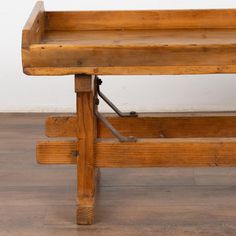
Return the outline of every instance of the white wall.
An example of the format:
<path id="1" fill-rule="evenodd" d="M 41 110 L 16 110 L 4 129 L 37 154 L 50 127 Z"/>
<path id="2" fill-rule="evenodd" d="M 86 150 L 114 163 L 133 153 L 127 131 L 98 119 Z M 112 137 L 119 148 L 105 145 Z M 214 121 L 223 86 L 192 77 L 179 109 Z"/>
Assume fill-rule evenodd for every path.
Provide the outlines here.
<path id="1" fill-rule="evenodd" d="M 0 41 L 0 112 L 30 111 L 34 112 L 55 111 L 74 111 L 75 105 L 73 90 L 73 76 L 59 77 L 33 77 L 27 76 L 22 73 L 20 48 L 21 44 L 21 30 L 35 2 L 34 0 L 15 1 L 11 0 L 5 1 L 1 0 L 0 9 L 0 26 L 1 30 Z M 212 75 L 194 76 L 135 76 L 127 78 L 110 76 L 104 78 L 103 90 L 121 109 L 126 110 L 150 111 L 154 110 L 159 111 L 176 111 L 199 110 L 236 110 L 236 75 Z M 236 0 L 184 0 L 180 1 L 176 0 L 118 0 L 109 1 L 107 0 L 73 0 L 62 1 L 54 0 L 45 0 L 45 8 L 48 10 L 72 10 L 117 9 L 155 9 L 200 8 L 236 8 Z M 107 107 L 103 103 L 102 110 L 107 111 Z"/>

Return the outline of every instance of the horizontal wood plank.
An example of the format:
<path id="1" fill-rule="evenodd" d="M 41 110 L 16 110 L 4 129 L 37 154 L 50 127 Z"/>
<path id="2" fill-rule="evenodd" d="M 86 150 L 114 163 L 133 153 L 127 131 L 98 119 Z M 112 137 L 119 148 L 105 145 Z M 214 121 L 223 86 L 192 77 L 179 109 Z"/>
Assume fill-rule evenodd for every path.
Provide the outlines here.
<path id="1" fill-rule="evenodd" d="M 121 143 L 117 141 L 113 141 L 109 142 L 105 141 L 98 142 L 96 145 L 96 166 L 101 167 L 111 167 L 115 168 L 126 167 L 195 167 L 218 166 L 236 166 L 236 139 L 214 138 L 210 139 L 146 139 L 138 140 L 137 142 Z"/>
<path id="2" fill-rule="evenodd" d="M 136 142 L 121 143 L 115 140 L 100 140 L 95 144 L 96 156 L 95 167 L 110 167 L 114 168 L 125 167 L 186 167 L 229 166 L 236 166 L 236 138 L 206 138 L 202 139 L 198 138 L 184 139 L 140 139 Z M 76 141 L 70 141 L 58 142 L 55 141 L 51 142 L 42 142 L 37 145 L 37 159 L 40 164 L 76 164 L 76 159 L 73 154 L 76 149 Z"/>
<path id="3" fill-rule="evenodd" d="M 128 117 L 121 118 L 114 115 L 106 115 L 110 123 L 125 136 L 134 136 L 138 138 L 156 138 L 160 137 L 171 138 L 180 138 L 203 137 L 236 137 L 236 113 L 171 113 L 154 113 L 146 114 L 139 114 L 139 117 Z M 46 121 L 45 132 L 48 137 L 76 137 L 76 116 L 69 116 L 67 117 L 49 117 Z M 104 126 L 102 122 L 98 120 L 98 138 L 111 138 L 113 137 L 110 131 Z"/>
<path id="4" fill-rule="evenodd" d="M 126 66 L 120 67 L 122 66 L 108 67 L 110 66 L 104 67 L 86 67 L 82 66 L 72 67 L 73 66 L 67 67 L 47 67 L 49 66 L 43 67 L 39 67 L 37 66 L 33 67 L 27 66 L 23 68 L 25 74 L 29 75 L 40 76 L 44 76 L 67 75 L 81 74 L 98 75 L 179 75 L 188 74 L 186 75 L 195 74 L 227 74 L 236 73 L 236 65 L 218 65 L 220 64 L 211 66 L 210 65 L 200 66 L 199 65 L 185 66 L 181 65 L 177 66 Z"/>
<path id="5" fill-rule="evenodd" d="M 73 31 L 46 31 L 43 38 L 42 44 L 59 45 L 62 50 L 64 45 L 73 45 L 82 48 L 125 48 L 158 47 L 185 46 L 206 46 L 215 45 L 221 46 L 235 44 L 236 42 L 236 29 L 203 29 L 184 29 L 146 30 L 133 30 L 119 31 L 115 30 Z"/>
<path id="6" fill-rule="evenodd" d="M 76 125 L 76 116 L 67 116 L 63 117 L 57 116 L 59 117 L 49 117 L 46 119 L 45 126 L 45 133 L 47 137 L 52 137 L 50 138 L 57 137 L 75 137 L 77 136 Z"/>
<path id="7" fill-rule="evenodd" d="M 214 45 L 175 45 L 150 47 L 146 45 L 137 48 L 135 47 L 131 48 L 123 47 L 118 48 L 108 47 L 87 47 L 81 48 L 80 45 L 74 44 L 69 45 L 51 44 L 34 44 L 30 46 L 31 63 L 30 61 L 31 67 L 111 67 L 155 66 L 194 66 L 199 65 L 197 66 L 235 65 L 236 57 L 236 44 L 227 44 L 222 46 Z"/>
<path id="8" fill-rule="evenodd" d="M 36 158 L 38 163 L 41 164 L 75 164 L 77 163 L 77 159 L 75 154 L 77 149 L 76 142 L 70 141 L 42 141 L 44 142 L 39 142 L 36 147 Z"/>
<path id="9" fill-rule="evenodd" d="M 46 12 L 47 25 L 45 29 L 50 30 L 105 30 L 118 29 L 122 30 L 133 29 L 157 29 L 180 28 L 232 28 L 236 27 L 235 17 L 236 13 L 236 9 L 223 9 L 215 10 L 208 9 L 204 10 L 167 10 L 121 11 L 82 11 L 78 12 L 74 11 L 70 12 Z"/>

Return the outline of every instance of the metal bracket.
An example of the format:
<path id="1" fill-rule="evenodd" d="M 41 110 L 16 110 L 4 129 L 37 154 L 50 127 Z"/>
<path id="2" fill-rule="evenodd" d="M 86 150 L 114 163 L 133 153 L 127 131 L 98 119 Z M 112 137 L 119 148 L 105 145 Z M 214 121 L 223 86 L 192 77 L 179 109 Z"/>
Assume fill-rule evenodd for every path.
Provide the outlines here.
<path id="1" fill-rule="evenodd" d="M 98 119 L 100 119 L 107 129 L 109 129 L 114 136 L 121 142 L 136 142 L 137 140 L 138 139 L 132 136 L 128 137 L 123 136 L 119 131 L 115 129 L 105 116 L 100 113 L 99 112 L 97 108 L 95 108 L 95 115 L 96 115 Z M 97 90 L 97 94 L 114 110 L 119 116 L 124 117 L 136 117 L 137 115 L 137 113 L 136 112 L 124 113 L 119 110 L 104 94 L 100 91 L 99 86 L 101 85 L 102 81 L 103 80 L 99 79 L 96 75 L 95 80 L 96 78 Z M 95 98 L 94 105 L 97 106 L 99 105 L 99 100 L 96 96 Z"/>
<path id="2" fill-rule="evenodd" d="M 128 137 L 123 136 L 118 130 L 116 130 L 106 118 L 105 116 L 100 113 L 96 110 L 95 113 L 99 120 L 100 119 L 102 121 L 106 128 L 108 128 L 115 137 L 121 142 L 136 142 L 137 140 L 138 139 L 132 136 Z"/>
<path id="3" fill-rule="evenodd" d="M 97 82 L 97 92 L 100 97 L 117 113 L 120 117 L 137 117 L 138 115 L 135 111 L 127 112 L 123 112 L 118 109 L 105 95 L 101 92 L 100 87 L 102 83 L 102 80 L 96 76 Z"/>

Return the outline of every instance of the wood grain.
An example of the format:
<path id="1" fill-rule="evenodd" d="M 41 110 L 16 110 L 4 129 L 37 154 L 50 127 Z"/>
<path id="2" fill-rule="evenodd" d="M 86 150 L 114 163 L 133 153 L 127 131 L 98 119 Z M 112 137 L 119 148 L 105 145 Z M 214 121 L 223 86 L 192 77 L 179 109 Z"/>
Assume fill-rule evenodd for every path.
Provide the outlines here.
<path id="1" fill-rule="evenodd" d="M 76 93 L 85 92 L 91 92 L 92 85 L 91 82 L 92 84 L 91 76 L 89 75 L 82 75 L 80 77 L 82 78 L 78 79 L 75 79 L 75 91 Z"/>
<path id="2" fill-rule="evenodd" d="M 94 115 L 94 94 L 93 87 L 94 79 L 92 76 L 80 75 L 75 75 L 75 88 L 77 100 L 77 119 L 76 123 L 77 133 L 77 145 L 79 152 L 79 157 L 77 161 L 77 224 L 92 224 L 94 219 L 94 212 L 96 180 L 96 171 L 94 163 L 95 161 L 95 154 L 94 145 L 96 137 L 96 119 Z"/>
<path id="3" fill-rule="evenodd" d="M 103 167 L 111 167 L 115 168 L 126 167 L 186 167 L 229 166 L 236 166 L 236 139 L 217 138 L 207 139 L 200 138 L 202 139 L 149 139 L 142 139 L 135 143 L 122 143 L 115 141 L 108 142 L 104 141 L 98 142 L 96 145 L 96 166 Z"/>
<path id="4" fill-rule="evenodd" d="M 139 117 L 128 117 L 121 118 L 114 115 L 108 114 L 107 118 L 110 123 L 125 136 L 134 136 L 138 138 L 156 138 L 160 137 L 171 138 L 180 138 L 203 137 L 236 137 L 236 113 L 219 113 L 172 113 L 174 114 L 166 113 L 147 113 L 139 114 Z M 76 116 L 69 116 L 67 117 L 49 117 L 46 121 L 45 130 L 47 137 L 76 137 L 76 131 L 75 127 L 76 123 Z M 113 138 L 113 136 L 109 130 L 98 119 L 98 138 Z"/>
<path id="5" fill-rule="evenodd" d="M 122 67 L 115 66 L 115 67 L 67 67 L 28 67 L 28 66 L 24 68 L 24 73 L 28 75 L 41 76 L 66 75 L 77 74 L 107 75 L 178 75 L 189 74 L 187 75 L 194 74 L 229 74 L 236 73 L 236 65 L 228 65 L 200 66 L 196 65 L 190 66 L 184 66 L 180 65 L 178 66 L 134 66 L 130 67 L 126 66 Z"/>
<path id="6" fill-rule="evenodd" d="M 223 166 L 236 166 L 236 138 L 190 138 L 186 139 L 180 138 L 173 138 L 171 139 L 140 139 L 135 143 L 121 143 L 115 140 L 100 140 L 95 144 L 96 156 L 96 160 L 94 165 L 98 168 L 142 167 L 206 167 L 208 166 L 212 167 Z M 76 143 L 68 140 L 68 144 L 59 142 L 58 145 L 62 150 L 64 144 L 66 152 L 58 154 L 58 162 L 66 164 L 76 164 L 72 155 Z M 44 161 L 44 163 L 52 163 L 56 164 L 57 162 L 56 158 L 51 158 L 51 151 L 47 147 L 53 147 L 57 149 L 56 143 L 52 143 L 53 145 L 42 143 L 40 149 L 46 151 L 42 152 L 38 152 L 38 159 Z"/>
<path id="7" fill-rule="evenodd" d="M 39 164 L 76 164 L 77 160 L 77 158 L 75 154 L 77 149 L 76 147 L 76 143 L 75 142 L 61 141 L 60 142 L 56 141 L 42 141 L 37 143 L 36 150 L 36 159 Z"/>
<path id="8" fill-rule="evenodd" d="M 43 2 L 39 1 L 38 1 L 32 11 L 23 29 L 22 40 L 22 48 L 28 48 L 30 44 L 35 43 L 39 43 L 41 40 L 42 36 L 44 32 L 44 19 L 45 21 L 44 15 L 45 11 L 44 10 L 44 6 Z"/>
<path id="9" fill-rule="evenodd" d="M 236 13 L 235 9 L 226 9 L 212 10 L 161 10 L 127 11 L 100 11 L 60 12 L 47 12 L 46 15 L 47 22 L 46 29 L 49 30 L 108 30 L 118 29 L 122 30 L 133 29 L 152 29 L 195 28 L 232 28 L 236 27 L 235 18 Z"/>
<path id="10" fill-rule="evenodd" d="M 74 31 L 46 31 L 42 40 L 42 44 L 52 45 L 56 45 L 60 44 L 61 46 L 68 45 L 74 45 L 81 48 L 91 48 L 98 47 L 102 48 L 106 47 L 113 48 L 124 48 L 153 47 L 166 47 L 182 45 L 206 46 L 213 45 L 228 45 L 236 43 L 236 29 L 207 29 L 178 29 L 150 30 L 146 29 L 140 30 L 130 30 L 122 31 L 112 30 Z"/>
<path id="11" fill-rule="evenodd" d="M 23 68 L 30 66 L 31 66 L 31 58 L 29 50 L 30 45 L 36 43 L 40 43 L 44 33 L 45 29 L 44 27 L 45 23 L 45 19 L 44 15 L 45 11 L 44 10 L 44 6 L 43 2 L 36 2 L 35 6 L 24 27 L 22 31 L 22 62 Z"/>
<path id="12" fill-rule="evenodd" d="M 48 137 L 75 137 L 77 136 L 77 132 L 76 125 L 77 120 L 76 116 L 70 116 L 64 117 L 66 116 L 63 116 L 59 117 L 48 117 L 45 122 L 45 135 Z"/>
<path id="13" fill-rule="evenodd" d="M 153 66 L 180 66 L 184 65 L 189 66 L 199 66 L 234 65 L 236 60 L 236 44 L 224 45 L 223 46 L 213 45 L 207 46 L 201 45 L 197 46 L 193 45 L 164 46 L 150 47 L 148 45 L 141 47 L 128 48 L 124 47 L 118 48 L 107 48 L 91 47 L 81 48 L 80 46 L 74 45 L 66 45 L 60 46 L 60 44 L 35 44 L 30 47 L 31 63 L 31 67 L 109 67 L 114 67 Z"/>

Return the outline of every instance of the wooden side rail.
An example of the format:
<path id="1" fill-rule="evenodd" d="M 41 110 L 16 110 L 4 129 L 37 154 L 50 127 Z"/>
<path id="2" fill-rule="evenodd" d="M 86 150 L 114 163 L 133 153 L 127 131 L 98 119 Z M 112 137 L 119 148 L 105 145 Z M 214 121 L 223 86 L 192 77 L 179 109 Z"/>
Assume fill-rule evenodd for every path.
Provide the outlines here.
<path id="1" fill-rule="evenodd" d="M 35 44 L 40 42 L 42 38 L 44 33 L 45 23 L 45 19 L 44 15 L 45 13 L 44 6 L 43 2 L 39 1 L 40 2 L 37 2 L 33 10 L 24 27 L 22 33 L 22 58 L 23 68 L 25 73 L 28 74 L 28 72 L 24 69 L 31 64 L 30 59 L 31 61 L 29 54 L 29 48 L 31 44 Z"/>
<path id="2" fill-rule="evenodd" d="M 235 17 L 235 9 L 222 9 L 216 10 L 206 9 L 204 10 L 158 10 L 116 11 L 93 11 L 67 12 L 49 11 L 46 13 L 47 19 L 47 30 L 61 30 L 65 31 L 72 30 L 122 30 L 155 29 L 181 29 L 186 28 L 196 29 L 203 28 L 214 28 L 218 29 L 223 28 L 236 28 Z"/>
<path id="3" fill-rule="evenodd" d="M 44 15 L 45 13 L 44 6 L 43 2 L 39 1 L 40 2 L 37 2 L 32 12 L 25 25 L 23 29 L 22 38 L 22 47 L 23 49 L 27 49 L 30 45 L 31 44 L 35 43 L 39 43 L 42 37 L 44 30 L 44 26 L 45 22 Z"/>
<path id="4" fill-rule="evenodd" d="M 139 114 L 139 117 L 135 117 L 121 118 L 113 115 L 108 115 L 108 119 L 111 124 L 125 136 L 134 136 L 140 138 L 157 138 L 159 137 L 172 138 L 217 137 L 236 137 L 236 113 L 200 113 L 193 115 L 189 113 L 183 114 L 179 113 L 167 114 L 155 114 Z M 76 137 L 76 116 L 69 116 L 67 117 L 49 117 L 46 121 L 45 130 L 47 137 Z M 113 138 L 111 133 L 98 119 L 98 138 Z"/>
<path id="5" fill-rule="evenodd" d="M 95 145 L 95 166 L 99 168 L 102 167 L 112 167 L 116 168 L 123 167 L 186 167 L 229 166 L 236 166 L 236 138 L 192 138 L 186 139 L 179 138 L 175 139 L 140 139 L 134 143 L 121 143 L 113 139 L 107 140 L 98 140 Z M 40 142 L 37 146 L 37 161 L 42 164 L 76 164 L 77 162 L 74 154 L 77 150 L 75 141 L 56 141 L 51 142 Z"/>

